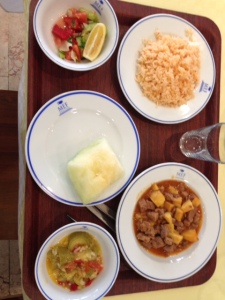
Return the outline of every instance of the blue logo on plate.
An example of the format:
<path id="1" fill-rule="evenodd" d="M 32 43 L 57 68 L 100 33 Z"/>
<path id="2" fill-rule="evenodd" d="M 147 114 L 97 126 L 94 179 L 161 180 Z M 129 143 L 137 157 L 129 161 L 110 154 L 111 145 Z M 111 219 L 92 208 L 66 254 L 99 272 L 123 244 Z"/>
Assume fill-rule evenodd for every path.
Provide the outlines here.
<path id="1" fill-rule="evenodd" d="M 184 178 L 186 175 L 185 171 L 182 169 L 181 169 L 178 171 L 177 172 L 175 177 L 178 179 L 184 179 Z"/>
<path id="2" fill-rule="evenodd" d="M 203 81 L 202 81 L 199 92 L 205 92 L 206 93 L 211 91 L 211 86 L 208 85 L 210 84 L 208 84 Z"/>
<path id="3" fill-rule="evenodd" d="M 97 0 L 92 4 L 91 5 L 101 16 L 102 10 L 103 12 L 103 7 L 104 1 L 102 0 Z"/>
<path id="4" fill-rule="evenodd" d="M 59 114 L 60 116 L 72 109 L 72 108 L 69 107 L 67 103 L 62 100 L 61 100 L 57 102 Z"/>

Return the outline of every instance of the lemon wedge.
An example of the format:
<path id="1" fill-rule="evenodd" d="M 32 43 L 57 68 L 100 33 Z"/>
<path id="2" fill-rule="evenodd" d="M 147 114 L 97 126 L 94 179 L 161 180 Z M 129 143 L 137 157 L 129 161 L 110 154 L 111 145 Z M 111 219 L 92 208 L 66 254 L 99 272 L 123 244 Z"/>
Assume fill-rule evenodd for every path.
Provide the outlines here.
<path id="1" fill-rule="evenodd" d="M 97 58 L 101 51 L 105 40 L 106 32 L 106 28 L 105 24 L 101 23 L 97 23 L 93 28 L 89 35 L 85 45 L 83 53 L 83 57 L 91 61 L 95 60 Z"/>

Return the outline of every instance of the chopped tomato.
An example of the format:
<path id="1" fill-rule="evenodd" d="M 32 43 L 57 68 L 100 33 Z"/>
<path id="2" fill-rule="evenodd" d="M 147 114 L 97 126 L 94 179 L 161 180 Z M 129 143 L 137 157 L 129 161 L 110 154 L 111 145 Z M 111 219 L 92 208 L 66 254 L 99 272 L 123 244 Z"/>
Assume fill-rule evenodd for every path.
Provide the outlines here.
<path id="1" fill-rule="evenodd" d="M 72 38 L 71 41 L 71 43 L 74 44 L 72 45 L 77 44 L 77 42 L 76 38 Z"/>
<path id="2" fill-rule="evenodd" d="M 77 44 L 76 44 L 72 46 L 72 48 L 76 55 L 78 61 L 80 61 L 82 57 L 82 54 L 80 49 Z"/>
<path id="3" fill-rule="evenodd" d="M 68 16 L 64 17 L 64 21 L 66 26 L 71 29 L 72 29 L 76 32 L 81 32 L 83 29 L 83 25 L 79 23 L 79 20 L 75 18 L 71 17 L 66 17 Z"/>
<path id="4" fill-rule="evenodd" d="M 65 286 L 69 283 L 66 281 L 58 281 L 58 284 L 61 286 Z"/>
<path id="5" fill-rule="evenodd" d="M 99 262 L 95 261 L 91 261 L 89 262 L 87 267 L 93 269 L 97 271 L 97 273 L 101 273 L 100 272 L 103 268 L 101 264 Z"/>
<path id="6" fill-rule="evenodd" d="M 65 59 L 73 61 L 71 60 L 73 60 L 71 56 L 71 52 L 72 50 L 65 52 Z"/>
<path id="7" fill-rule="evenodd" d="M 65 265 L 65 269 L 69 269 L 71 271 L 76 268 L 81 266 L 83 263 L 83 261 L 81 260 L 74 260 L 76 261 L 72 261 Z"/>
<path id="8" fill-rule="evenodd" d="M 56 22 L 56 26 L 57 24 L 60 28 L 64 28 L 65 26 L 64 17 L 62 17 Z"/>
<path id="9" fill-rule="evenodd" d="M 74 18 L 66 16 L 64 18 L 65 25 L 69 27 L 75 27 L 75 22 Z"/>
<path id="10" fill-rule="evenodd" d="M 88 23 L 88 19 L 87 14 L 86 12 L 82 12 L 78 11 L 75 16 L 79 22 L 80 23 L 86 23 L 87 24 Z"/>
<path id="11" fill-rule="evenodd" d="M 85 285 L 86 286 L 90 286 L 93 281 L 94 280 L 88 279 Z"/>
<path id="12" fill-rule="evenodd" d="M 59 48 L 60 48 L 62 44 L 62 39 L 57 36 L 54 35 L 54 41 L 58 49 Z"/>
<path id="13" fill-rule="evenodd" d="M 86 12 L 84 11 L 80 11 L 74 8 L 73 8 L 69 10 L 69 16 L 75 18 L 77 18 L 80 24 L 81 23 L 88 23 L 88 16 Z"/>
<path id="14" fill-rule="evenodd" d="M 72 291 L 76 291 L 78 289 L 78 285 L 74 283 L 73 282 L 70 286 L 70 290 Z"/>
<path id="15" fill-rule="evenodd" d="M 55 35 L 63 40 L 67 40 L 71 35 L 72 34 L 71 29 L 67 28 L 61 28 L 57 25 L 54 25 L 53 30 L 52 28 L 52 33 L 55 34 Z"/>
<path id="16" fill-rule="evenodd" d="M 65 265 L 65 269 L 67 269 L 71 271 L 77 267 L 77 265 L 75 261 L 73 261 Z"/>
<path id="17" fill-rule="evenodd" d="M 76 262 L 77 266 L 81 266 L 84 262 L 80 259 L 74 261 Z"/>
<path id="18" fill-rule="evenodd" d="M 70 8 L 68 14 L 73 17 L 75 16 L 78 11 L 78 10 L 74 8 Z"/>

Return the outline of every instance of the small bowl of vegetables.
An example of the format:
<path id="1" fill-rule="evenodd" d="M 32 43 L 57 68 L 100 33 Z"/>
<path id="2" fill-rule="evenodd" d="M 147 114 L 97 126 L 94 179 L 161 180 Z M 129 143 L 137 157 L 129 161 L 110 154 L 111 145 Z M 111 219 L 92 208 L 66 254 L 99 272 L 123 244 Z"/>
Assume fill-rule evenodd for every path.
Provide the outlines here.
<path id="1" fill-rule="evenodd" d="M 112 236 L 102 227 L 93 223 L 87 222 L 79 222 L 66 225 L 60 228 L 50 235 L 43 244 L 38 253 L 35 264 L 35 279 L 38 287 L 43 296 L 47 299 L 52 299 L 56 300 L 63 299 L 99 299 L 106 295 L 113 285 L 118 275 L 120 263 L 120 257 L 118 248 Z"/>
<path id="2" fill-rule="evenodd" d="M 118 43 L 119 29 L 117 17 L 113 8 L 107 0 L 87 0 L 83 1 L 79 0 L 67 0 L 63 1 L 57 0 L 39 0 L 34 11 L 33 22 L 34 34 L 39 45 L 45 54 L 55 63 L 64 68 L 76 71 L 85 71 L 97 68 L 106 62 L 112 55 Z"/>

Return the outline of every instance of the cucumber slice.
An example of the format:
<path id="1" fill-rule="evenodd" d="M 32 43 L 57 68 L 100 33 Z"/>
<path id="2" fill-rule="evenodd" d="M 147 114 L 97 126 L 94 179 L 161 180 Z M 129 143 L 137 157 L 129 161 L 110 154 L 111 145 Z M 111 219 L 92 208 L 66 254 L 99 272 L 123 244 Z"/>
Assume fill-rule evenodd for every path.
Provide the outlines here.
<path id="1" fill-rule="evenodd" d="M 69 237 L 68 248 L 71 252 L 72 251 L 77 247 L 83 245 L 90 245 L 92 240 L 91 236 L 88 233 L 84 232 L 73 232 Z"/>

